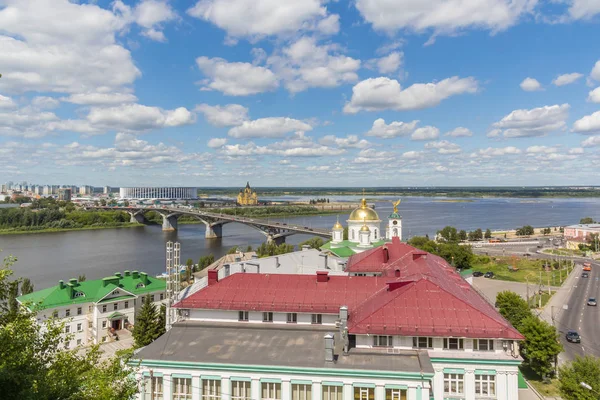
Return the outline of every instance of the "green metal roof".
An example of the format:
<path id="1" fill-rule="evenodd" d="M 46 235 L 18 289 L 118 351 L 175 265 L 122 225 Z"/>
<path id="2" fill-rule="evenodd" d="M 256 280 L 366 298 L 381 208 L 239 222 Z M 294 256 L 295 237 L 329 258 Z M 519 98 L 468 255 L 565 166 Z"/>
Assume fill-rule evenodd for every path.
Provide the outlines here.
<path id="1" fill-rule="evenodd" d="M 397 213 L 393 212 L 395 213 L 390 214 L 388 218 L 391 219 L 401 219 L 401 216 Z"/>
<path id="2" fill-rule="evenodd" d="M 113 276 L 95 280 L 87 280 L 82 282 L 78 282 L 73 279 L 55 286 L 37 291 L 17 298 L 21 304 L 25 304 L 30 308 L 39 310 L 77 304 L 99 301 L 116 289 L 122 289 L 135 295 L 158 291 L 166 289 L 166 282 L 162 280 L 135 271 L 121 277 Z M 122 298 L 131 298 L 131 295 L 125 294 Z"/>
<path id="3" fill-rule="evenodd" d="M 118 311 L 113 313 L 108 317 L 109 320 L 121 318 L 126 316 Z"/>
<path id="4" fill-rule="evenodd" d="M 367 250 L 378 247 L 389 242 L 385 240 L 376 241 L 372 243 L 371 247 L 366 248 L 364 247 L 359 247 L 358 243 L 347 240 L 344 240 L 339 243 L 328 242 L 321 246 L 321 250 L 327 250 L 333 253 L 339 257 L 346 258 L 351 256 L 362 251 Z"/>

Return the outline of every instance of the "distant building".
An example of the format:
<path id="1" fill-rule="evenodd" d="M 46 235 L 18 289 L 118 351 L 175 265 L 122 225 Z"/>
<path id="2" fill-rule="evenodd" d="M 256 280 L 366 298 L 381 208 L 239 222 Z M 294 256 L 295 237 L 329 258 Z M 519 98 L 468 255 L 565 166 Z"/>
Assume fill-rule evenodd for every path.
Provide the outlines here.
<path id="1" fill-rule="evenodd" d="M 69 202 L 71 201 L 72 193 L 70 188 L 60 188 L 58 191 L 58 199 L 62 201 L 66 201 Z"/>
<path id="2" fill-rule="evenodd" d="M 42 194 L 45 196 L 49 196 L 53 194 L 52 191 L 52 186 L 46 185 L 42 187 L 44 188 L 43 189 Z"/>
<path id="3" fill-rule="evenodd" d="M 79 189 L 79 194 L 82 195 L 91 195 L 92 193 L 92 187 L 90 186 L 81 186 Z"/>
<path id="4" fill-rule="evenodd" d="M 572 225 L 565 227 L 563 235 L 565 239 L 572 239 L 576 238 L 584 240 L 587 240 L 591 234 L 600 234 L 600 224 L 575 224 L 577 225 Z"/>
<path id="5" fill-rule="evenodd" d="M 75 279 L 71 279 L 66 283 L 61 280 L 56 286 L 40 290 L 17 298 L 18 302 L 29 309 L 37 311 L 36 317 L 38 322 L 42 323 L 49 318 L 57 318 L 65 321 L 65 333 L 74 335 L 69 341 L 65 341 L 65 348 L 90 345 L 108 341 L 112 339 L 111 330 L 118 331 L 124 329 L 135 323 L 135 315 L 143 303 L 145 296 L 151 296 L 152 300 L 158 307 L 165 297 L 166 281 L 148 276 L 145 272 L 132 271 L 124 271 L 124 274 L 116 273 L 112 276 L 97 280 L 79 282 Z"/>
<path id="6" fill-rule="evenodd" d="M 195 187 L 121 187 L 119 193 L 120 199 L 169 199 L 173 200 L 198 199 L 198 189 Z"/>
<path id="7" fill-rule="evenodd" d="M 249 182 L 247 182 L 247 184 L 245 188 L 240 190 L 240 191 L 237 197 L 237 203 L 240 205 L 257 205 L 258 203 L 258 199 L 256 191 L 251 188 L 249 184 Z"/>
<path id="8" fill-rule="evenodd" d="M 103 189 L 103 194 L 110 194 L 111 192 L 111 188 L 108 186 L 104 186 Z"/>
<path id="9" fill-rule="evenodd" d="M 0 192 L 3 193 L 7 193 L 8 189 L 8 186 L 6 184 L 2 184 L 1 187 Z"/>

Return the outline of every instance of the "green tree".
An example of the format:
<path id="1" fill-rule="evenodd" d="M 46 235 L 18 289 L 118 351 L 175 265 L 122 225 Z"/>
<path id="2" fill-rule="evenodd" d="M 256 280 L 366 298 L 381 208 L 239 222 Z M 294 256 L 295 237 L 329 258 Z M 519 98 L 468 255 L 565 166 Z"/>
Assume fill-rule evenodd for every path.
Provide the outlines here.
<path id="1" fill-rule="evenodd" d="M 522 323 L 525 319 L 532 316 L 530 308 L 525 300 L 516 293 L 511 291 L 502 291 L 497 294 L 496 299 L 496 306 L 499 310 L 500 314 L 510 322 L 515 328 L 519 330 Z"/>
<path id="2" fill-rule="evenodd" d="M 549 376 L 554 370 L 554 365 L 555 359 L 563 349 L 558 339 L 556 328 L 534 316 L 530 316 L 521 321 L 519 332 L 526 338 L 521 347 L 521 352 L 526 364 L 537 374 L 543 378 Z"/>
<path id="3" fill-rule="evenodd" d="M 529 225 L 526 225 L 516 230 L 516 235 L 519 236 L 529 236 L 534 234 L 534 229 L 533 227 Z"/>
<path id="4" fill-rule="evenodd" d="M 467 232 L 464 230 L 460 230 L 458 234 L 459 240 L 462 241 L 466 241 L 467 239 Z"/>
<path id="5" fill-rule="evenodd" d="M 591 217 L 585 217 L 581 219 L 579 223 L 582 224 L 591 224 L 595 223 L 595 220 Z"/>
<path id="6" fill-rule="evenodd" d="M 86 281 L 86 275 L 84 274 L 80 275 L 78 277 L 78 282 L 82 282 Z"/>
<path id="7" fill-rule="evenodd" d="M 437 232 L 438 239 L 439 238 L 444 240 L 442 241 L 451 242 L 457 242 L 459 239 L 458 235 L 457 230 L 455 227 L 449 226 L 447 226 Z"/>
<path id="8" fill-rule="evenodd" d="M 238 252 L 238 246 L 233 246 L 235 247 L 230 248 L 227 253 L 228 254 L 234 254 Z"/>
<path id="9" fill-rule="evenodd" d="M 474 231 L 474 234 L 475 240 L 482 240 L 483 238 L 483 233 L 482 229 L 478 228 L 478 229 Z"/>
<path id="10" fill-rule="evenodd" d="M 159 337 L 163 335 L 166 331 L 166 313 L 167 311 L 166 306 L 163 302 L 160 306 L 158 316 L 158 329 Z"/>
<path id="11" fill-rule="evenodd" d="M 29 278 L 24 278 L 21 283 L 21 295 L 24 295 L 32 293 L 34 290 L 34 286 L 33 284 Z"/>
<path id="12" fill-rule="evenodd" d="M 159 314 L 149 295 L 144 297 L 144 302 L 136 318 L 134 329 L 132 333 L 136 347 L 143 347 L 151 343 L 164 333 L 160 328 Z"/>
<path id="13" fill-rule="evenodd" d="M 299 249 L 303 247 L 301 246 L 307 245 L 311 247 L 313 249 L 317 249 L 321 248 L 324 244 L 324 240 L 318 237 L 314 237 L 310 239 L 309 239 L 298 244 Z"/>
<path id="14" fill-rule="evenodd" d="M 246 252 L 252 252 L 253 250 L 251 245 L 248 245 L 246 249 Z"/>
<path id="15" fill-rule="evenodd" d="M 191 279 L 193 268 L 193 260 L 190 258 L 188 258 L 186 262 L 186 280 L 188 283 L 192 280 Z"/>
<path id="16" fill-rule="evenodd" d="M 490 229 L 488 229 L 490 228 L 486 229 L 484 236 L 484 238 L 488 239 L 492 238 L 492 233 Z"/>
<path id="17" fill-rule="evenodd" d="M 469 268 L 471 264 L 473 255 L 472 250 L 470 246 L 462 246 L 456 243 L 440 243 L 430 240 L 426 237 L 416 236 L 411 238 L 408 242 L 409 245 L 439 256 L 445 259 L 450 264 L 460 269 Z"/>
<path id="18" fill-rule="evenodd" d="M 214 263 L 215 259 L 213 254 L 209 254 L 209 255 L 200 257 L 198 265 L 198 269 L 199 271 L 204 269 L 206 268 L 213 263 Z"/>
<path id="19" fill-rule="evenodd" d="M 100 205 L 104 207 L 105 205 L 106 207 L 107 203 L 105 199 L 101 199 L 100 201 Z"/>
<path id="20" fill-rule="evenodd" d="M 594 400 L 598 399 L 597 394 L 581 386 L 581 382 L 585 382 L 597 391 L 600 387 L 600 359 L 592 356 L 587 356 L 582 358 L 578 356 L 575 360 L 568 364 L 559 367 L 559 379 L 558 384 L 561 397 L 565 400 Z"/>

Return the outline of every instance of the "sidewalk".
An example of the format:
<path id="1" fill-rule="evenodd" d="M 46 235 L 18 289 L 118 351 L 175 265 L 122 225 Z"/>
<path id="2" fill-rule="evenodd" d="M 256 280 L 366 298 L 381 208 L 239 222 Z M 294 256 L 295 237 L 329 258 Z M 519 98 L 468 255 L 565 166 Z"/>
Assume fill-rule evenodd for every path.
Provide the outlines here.
<path id="1" fill-rule="evenodd" d="M 574 267 L 570 274 L 563 284 L 550 299 L 539 314 L 539 317 L 548 323 L 553 324 L 553 318 L 558 321 L 564 311 L 563 306 L 567 304 L 574 286 L 577 282 L 578 273 L 581 269 Z"/>

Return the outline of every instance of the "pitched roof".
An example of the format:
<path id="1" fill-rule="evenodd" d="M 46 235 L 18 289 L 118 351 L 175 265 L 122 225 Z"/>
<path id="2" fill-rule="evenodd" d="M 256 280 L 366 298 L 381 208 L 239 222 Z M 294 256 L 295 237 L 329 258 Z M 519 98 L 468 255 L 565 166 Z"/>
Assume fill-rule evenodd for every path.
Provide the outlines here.
<path id="1" fill-rule="evenodd" d="M 125 274 L 121 276 L 112 276 L 101 279 L 79 282 L 75 279 L 72 279 L 68 282 L 64 283 L 60 280 L 58 285 L 30 293 L 16 298 L 20 303 L 28 305 L 30 308 L 41 309 L 53 308 L 73 304 L 73 305 L 101 301 L 103 298 L 117 289 L 121 289 L 134 295 L 163 290 L 166 288 L 166 281 L 151 277 L 144 273 L 133 272 L 125 271 Z M 122 297 L 132 297 L 127 292 Z"/>

